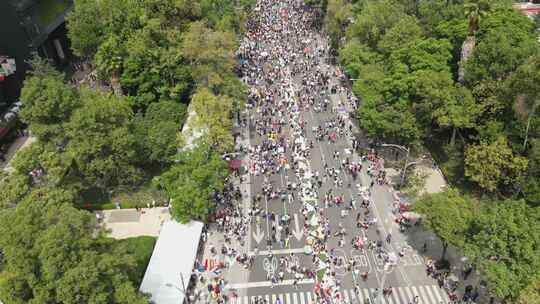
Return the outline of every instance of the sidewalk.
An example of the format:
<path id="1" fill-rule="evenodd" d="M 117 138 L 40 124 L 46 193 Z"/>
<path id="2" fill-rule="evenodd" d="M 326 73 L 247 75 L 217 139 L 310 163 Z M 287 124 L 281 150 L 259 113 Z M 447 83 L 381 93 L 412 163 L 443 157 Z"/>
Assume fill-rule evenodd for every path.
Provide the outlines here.
<path id="1" fill-rule="evenodd" d="M 139 212 L 134 209 L 119 209 L 98 211 L 94 212 L 100 223 L 102 225 L 109 231 L 109 236 L 116 239 L 121 239 L 139 236 L 158 236 L 163 222 L 171 219 L 170 213 L 167 207 L 156 207 L 154 208 L 144 208 Z"/>
<path id="2" fill-rule="evenodd" d="M 29 146 L 34 142 L 36 141 L 36 138 L 31 136 L 21 136 L 23 137 L 18 137 L 9 147 L 7 152 L 4 156 L 6 160 L 5 162 L 0 162 L 0 166 L 4 171 L 9 173 L 13 171 L 14 170 L 12 166 L 10 164 L 13 158 L 16 156 L 17 152 L 24 148 Z"/>

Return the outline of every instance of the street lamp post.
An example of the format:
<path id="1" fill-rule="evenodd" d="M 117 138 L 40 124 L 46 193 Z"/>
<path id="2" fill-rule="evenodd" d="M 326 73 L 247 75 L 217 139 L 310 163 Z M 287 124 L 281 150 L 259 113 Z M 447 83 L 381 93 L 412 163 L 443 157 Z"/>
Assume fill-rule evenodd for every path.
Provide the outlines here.
<path id="1" fill-rule="evenodd" d="M 402 150 L 406 152 L 406 157 L 403 169 L 402 170 L 401 178 L 400 183 L 400 188 L 402 187 L 404 183 L 406 170 L 408 166 L 413 164 L 415 163 L 410 163 L 408 162 L 410 153 L 410 148 L 399 145 L 393 144 L 381 144 L 381 146 L 386 147 L 393 147 Z"/>

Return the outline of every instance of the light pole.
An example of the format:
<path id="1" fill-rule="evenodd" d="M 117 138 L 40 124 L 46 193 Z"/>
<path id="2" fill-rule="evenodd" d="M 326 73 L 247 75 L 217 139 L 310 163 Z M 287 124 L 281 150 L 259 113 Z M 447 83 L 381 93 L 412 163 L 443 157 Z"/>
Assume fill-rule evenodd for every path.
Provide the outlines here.
<path id="1" fill-rule="evenodd" d="M 416 163 L 409 163 L 408 161 L 410 152 L 410 148 L 408 147 L 403 146 L 394 144 L 381 144 L 382 147 L 393 147 L 401 150 L 406 152 L 406 157 L 404 165 L 401 176 L 400 184 L 400 188 L 403 186 L 405 178 L 405 174 L 407 167 Z"/>

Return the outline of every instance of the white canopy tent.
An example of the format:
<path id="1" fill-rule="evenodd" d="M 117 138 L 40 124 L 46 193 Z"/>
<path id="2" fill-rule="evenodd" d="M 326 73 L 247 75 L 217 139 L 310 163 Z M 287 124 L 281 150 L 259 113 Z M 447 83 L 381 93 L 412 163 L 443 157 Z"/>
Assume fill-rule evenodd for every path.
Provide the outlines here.
<path id="1" fill-rule="evenodd" d="M 140 288 L 140 292 L 151 293 L 151 303 L 160 304 L 178 304 L 184 302 L 184 284 L 186 289 L 191 276 L 194 263 L 203 226 L 202 222 L 192 221 L 187 224 L 181 224 L 175 221 L 168 221 L 163 224 Z"/>

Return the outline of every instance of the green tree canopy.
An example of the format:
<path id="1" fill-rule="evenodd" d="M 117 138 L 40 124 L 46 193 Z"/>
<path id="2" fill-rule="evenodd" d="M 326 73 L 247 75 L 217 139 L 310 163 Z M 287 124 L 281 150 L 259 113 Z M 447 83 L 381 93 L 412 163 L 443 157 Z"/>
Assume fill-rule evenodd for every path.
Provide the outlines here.
<path id="1" fill-rule="evenodd" d="M 177 102 L 164 100 L 150 105 L 144 115 L 141 113 L 134 118 L 133 125 L 133 130 L 136 137 L 136 143 L 139 147 L 138 149 L 142 154 L 141 158 L 151 163 L 170 164 L 174 159 L 174 157 L 177 153 L 178 145 L 176 141 L 177 136 L 181 129 L 186 118 L 186 106 Z"/>
<path id="2" fill-rule="evenodd" d="M 482 188 L 490 192 L 498 191 L 498 186 L 512 186 L 516 183 L 518 178 L 522 175 L 527 167 L 527 159 L 513 153 L 512 149 L 508 145 L 507 138 L 502 137 L 491 143 L 485 142 L 468 147 L 465 152 L 465 175 L 471 180 L 475 182 Z"/>
<path id="3" fill-rule="evenodd" d="M 463 195 L 457 190 L 452 188 L 443 192 L 432 194 L 426 194 L 419 198 L 414 205 L 414 210 L 424 216 L 422 222 L 425 227 L 432 231 L 447 244 L 451 244 L 458 247 L 463 247 L 465 243 L 465 233 L 469 228 L 470 224 L 474 217 L 475 213 L 475 207 L 471 198 Z M 446 245 L 444 245 L 443 259 L 446 251 Z"/>
<path id="4" fill-rule="evenodd" d="M 130 130 L 133 113 L 126 99 L 118 96 L 88 90 L 84 90 L 81 95 L 83 106 L 75 111 L 67 125 L 67 134 L 69 138 L 69 142 L 66 147 L 66 153 L 72 157 L 76 170 L 83 178 L 87 185 L 97 185 L 103 187 L 130 184 L 134 184 L 141 178 L 141 172 L 136 165 L 139 161 L 135 145 L 135 138 Z"/>
<path id="5" fill-rule="evenodd" d="M 43 140 L 50 140 L 61 144 L 65 139 L 64 123 L 68 120 L 71 114 L 79 105 L 77 94 L 74 88 L 64 82 L 64 75 L 57 71 L 45 61 L 37 58 L 31 62 L 32 68 L 24 83 L 21 93 L 21 99 L 23 103 L 23 107 L 20 114 L 23 121 L 28 124 L 30 129 L 35 136 Z"/>
<path id="6" fill-rule="evenodd" d="M 134 303 L 138 304 L 147 303 L 147 300 L 139 295 L 136 288 L 128 279 L 127 271 L 135 266 L 133 258 L 115 246 L 112 240 L 106 239 L 95 231 L 100 231 L 92 214 L 74 209 L 62 194 L 55 195 L 49 192 L 47 200 L 41 196 L 45 193 L 37 193 L 28 197 L 15 208 L 5 210 L 0 213 L 0 221 L 9 225 L 0 225 L 0 247 L 3 253 L 4 264 L 0 272 L 0 292 L 5 303 L 74 303 L 114 303 L 123 304 Z"/>
<path id="7" fill-rule="evenodd" d="M 231 115 L 233 107 L 233 103 L 231 98 L 223 95 L 216 96 L 207 89 L 203 88 L 198 91 L 192 98 L 191 105 L 196 115 L 192 126 L 193 130 L 197 129 L 203 132 L 201 140 L 219 152 L 223 152 L 230 151 L 234 146 L 232 131 L 233 123 L 231 119 Z"/>
<path id="8" fill-rule="evenodd" d="M 537 280 L 540 270 L 540 216 L 539 209 L 529 207 L 522 201 L 506 201 L 485 204 L 484 210 L 472 221 L 471 229 L 467 232 L 465 250 L 467 254 L 479 263 L 479 267 L 490 283 L 490 289 L 496 296 L 504 299 L 513 300 L 517 299 L 522 291 Z"/>
<path id="9" fill-rule="evenodd" d="M 224 187 L 224 180 L 228 173 L 228 167 L 226 162 L 221 159 L 220 155 L 212 151 L 207 145 L 201 144 L 194 149 L 180 153 L 177 157 L 177 163 L 160 176 L 154 180 L 157 187 L 165 189 L 172 201 L 172 208 L 173 216 L 178 220 L 182 222 L 186 222 L 193 219 L 206 221 L 209 213 L 214 206 L 214 202 L 211 194 L 215 192 L 222 191 Z"/>

